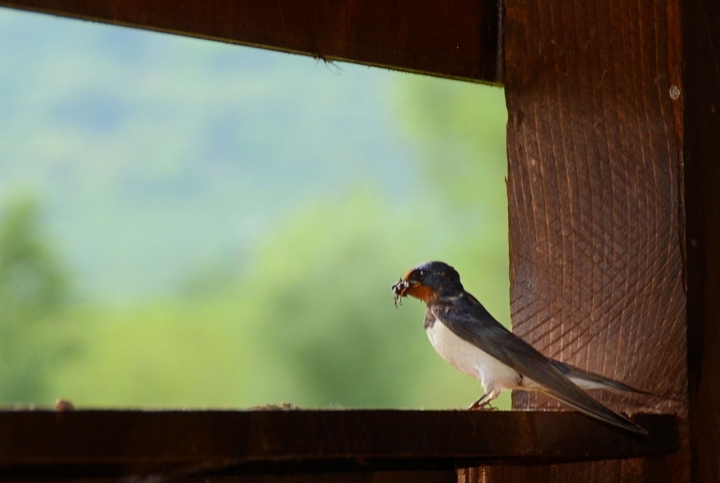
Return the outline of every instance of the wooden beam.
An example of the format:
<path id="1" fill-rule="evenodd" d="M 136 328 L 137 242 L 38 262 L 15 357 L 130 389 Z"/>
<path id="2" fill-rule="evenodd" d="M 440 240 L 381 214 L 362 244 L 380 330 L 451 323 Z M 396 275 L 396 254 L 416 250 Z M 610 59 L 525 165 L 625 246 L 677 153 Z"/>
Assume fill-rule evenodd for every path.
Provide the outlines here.
<path id="1" fill-rule="evenodd" d="M 612 393 L 597 394 L 610 407 L 676 413 L 681 418 L 681 452 L 665 458 L 555 465 L 533 468 L 477 468 L 466 481 L 501 482 L 615 482 L 646 481 L 687 482 L 690 478 L 690 457 L 687 435 L 687 367 L 683 166 L 683 90 L 680 0 L 589 2 L 585 0 L 505 0 L 505 85 L 508 108 L 508 178 L 512 322 L 516 333 L 549 356 L 616 379 L 669 398 L 665 399 Z M 515 408 L 554 408 L 557 404 L 540 396 L 515 393 Z"/>
<path id="2" fill-rule="evenodd" d="M 191 474 L 256 474 L 343 471 L 447 471 L 454 478 L 456 466 L 471 466 L 479 461 L 536 463 L 667 455 L 677 450 L 677 436 L 673 416 L 639 415 L 634 419 L 651 432 L 647 440 L 627 435 L 574 412 L 416 411 L 386 410 L 340 410 L 330 411 L 261 410 L 253 411 L 0 411 L 0 478 L 39 478 L 62 475 L 67 478 L 108 477 L 156 472 Z"/>
<path id="3" fill-rule="evenodd" d="M 328 61 L 338 60 L 442 77 L 495 84 L 502 81 L 502 65 L 499 52 L 499 0 L 449 0 L 440 2 L 431 0 L 275 0 L 270 2 L 257 0 L 1 0 L 0 6 L 22 9 L 227 42 L 313 56 Z"/>

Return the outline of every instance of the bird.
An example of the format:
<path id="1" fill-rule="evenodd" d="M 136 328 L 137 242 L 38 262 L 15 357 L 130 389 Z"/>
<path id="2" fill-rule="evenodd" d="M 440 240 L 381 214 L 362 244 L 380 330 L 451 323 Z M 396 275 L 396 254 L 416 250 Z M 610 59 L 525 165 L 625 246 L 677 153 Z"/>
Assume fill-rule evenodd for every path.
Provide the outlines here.
<path id="1" fill-rule="evenodd" d="M 424 262 L 409 270 L 405 276 L 392 286 L 393 298 L 396 305 L 409 295 L 426 303 L 424 327 L 432 345 L 441 357 L 457 369 L 478 380 L 484 388 L 484 393 L 469 409 L 484 408 L 504 390 L 536 391 L 545 394 L 586 415 L 636 435 L 647 436 L 647 430 L 608 408 L 588 394 L 584 389 L 609 389 L 652 395 L 623 383 L 547 357 L 499 323 L 478 300 L 464 289 L 458 273 L 452 266 L 440 261 Z"/>

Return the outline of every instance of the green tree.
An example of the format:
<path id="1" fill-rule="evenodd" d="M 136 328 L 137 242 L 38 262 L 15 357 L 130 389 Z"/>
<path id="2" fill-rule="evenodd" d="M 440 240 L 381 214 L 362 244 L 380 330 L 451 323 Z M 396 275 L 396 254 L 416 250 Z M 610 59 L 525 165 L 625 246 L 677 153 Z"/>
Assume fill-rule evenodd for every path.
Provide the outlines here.
<path id="1" fill-rule="evenodd" d="M 47 327 L 67 300 L 67 280 L 41 231 L 37 204 L 31 198 L 19 198 L 8 202 L 0 228 L 0 400 L 7 402 L 30 402 L 47 401 L 46 368 L 65 356 L 68 347 L 59 341 Z"/>
<path id="2" fill-rule="evenodd" d="M 390 285 L 407 269 L 403 253 L 416 258 L 421 247 L 412 247 L 410 241 L 420 234 L 405 221 L 395 220 L 383 202 L 366 192 L 336 204 L 320 204 L 307 206 L 284 227 L 269 237 L 255 259 L 255 265 L 248 275 L 246 297 L 255 301 L 253 320 L 262 326 L 261 340 L 277 370 L 291 375 L 289 384 L 268 395 L 270 400 L 291 402 L 306 406 L 396 406 L 409 403 L 408 395 L 421 376 L 432 355 L 422 330 L 422 311 L 420 306 L 397 311 L 392 304 Z M 257 387 L 257 391 L 267 392 L 268 388 Z"/>
<path id="3" fill-rule="evenodd" d="M 56 392 L 79 405 L 152 405 L 211 406 L 238 407 L 287 402 L 303 407 L 352 406 L 377 407 L 464 407 L 480 396 L 480 385 L 442 361 L 434 352 L 422 328 L 424 305 L 415 300 L 406 300 L 403 306 L 395 309 L 389 287 L 415 263 L 435 257 L 451 260 L 450 228 L 442 219 L 428 219 L 429 211 L 416 205 L 401 207 L 375 192 L 364 190 L 351 196 L 302 205 L 264 238 L 264 243 L 252 254 L 241 279 L 230 282 L 221 271 L 212 291 L 202 291 L 168 300 L 156 300 L 119 310 L 108 306 L 74 308 L 69 320 L 84 348 L 82 355 L 53 376 Z"/>

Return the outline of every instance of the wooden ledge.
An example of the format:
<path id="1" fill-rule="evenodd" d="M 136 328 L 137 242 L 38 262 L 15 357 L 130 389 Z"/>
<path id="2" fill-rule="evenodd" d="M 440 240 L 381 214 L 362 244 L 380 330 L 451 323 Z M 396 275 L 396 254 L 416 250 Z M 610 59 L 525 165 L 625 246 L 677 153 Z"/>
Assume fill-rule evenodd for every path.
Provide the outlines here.
<path id="1" fill-rule="evenodd" d="M 633 419 L 651 432 L 646 439 L 620 432 L 574 412 L 367 410 L 144 411 L 90 410 L 60 412 L 39 410 L 35 411 L 0 411 L 0 476 L 109 476 L 165 471 L 177 471 L 187 474 L 199 473 L 234 474 L 288 471 L 452 470 L 458 467 L 482 464 L 532 464 L 670 455 L 678 449 L 675 419 L 672 415 L 638 415 Z"/>

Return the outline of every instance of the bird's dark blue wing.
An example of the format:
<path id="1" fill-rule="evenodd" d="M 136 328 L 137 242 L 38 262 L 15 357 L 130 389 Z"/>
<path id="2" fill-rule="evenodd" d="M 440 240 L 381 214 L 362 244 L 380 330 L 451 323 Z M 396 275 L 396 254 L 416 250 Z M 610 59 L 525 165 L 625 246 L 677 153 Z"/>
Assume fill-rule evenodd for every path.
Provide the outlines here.
<path id="1" fill-rule="evenodd" d="M 646 435 L 647 431 L 601 404 L 567 378 L 552 361 L 501 325 L 475 298 L 468 294 L 463 294 L 452 303 L 437 302 L 429 305 L 428 310 L 454 333 L 463 339 L 469 341 L 480 349 L 542 387 L 542 391 L 552 397 L 577 410 L 597 419 L 638 434 Z"/>

